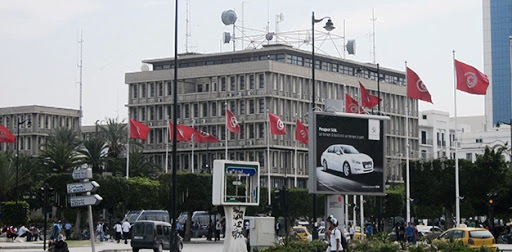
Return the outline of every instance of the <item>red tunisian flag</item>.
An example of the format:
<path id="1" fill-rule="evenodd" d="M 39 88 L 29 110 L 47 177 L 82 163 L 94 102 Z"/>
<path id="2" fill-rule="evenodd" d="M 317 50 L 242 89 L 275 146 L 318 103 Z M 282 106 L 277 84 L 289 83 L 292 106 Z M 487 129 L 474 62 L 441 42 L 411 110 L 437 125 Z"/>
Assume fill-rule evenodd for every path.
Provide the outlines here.
<path id="1" fill-rule="evenodd" d="M 150 130 L 150 128 L 146 125 L 131 118 L 130 119 L 130 138 L 136 139 L 140 139 L 144 141 L 146 141 Z"/>
<path id="2" fill-rule="evenodd" d="M 231 111 L 227 108 L 226 109 L 226 126 L 228 130 L 234 133 L 239 134 L 240 134 L 240 126 L 238 123 L 236 118 Z"/>
<path id="3" fill-rule="evenodd" d="M 479 71 L 474 67 L 461 62 L 454 59 L 455 68 L 457 79 L 457 89 L 471 94 L 485 95 L 489 84 L 489 81 L 487 76 Z"/>
<path id="4" fill-rule="evenodd" d="M 356 100 L 351 97 L 350 95 L 346 94 L 345 97 L 345 112 L 348 113 L 357 113 L 362 114 L 366 113 L 364 111 L 359 105 Z"/>
<path id="5" fill-rule="evenodd" d="M 308 135 L 308 130 L 302 122 L 298 119 L 296 119 L 296 128 L 295 137 L 297 141 L 306 144 L 308 144 L 308 139 L 309 133 Z"/>
<path id="6" fill-rule="evenodd" d="M 16 139 L 15 137 L 5 126 L 1 125 L 0 126 L 0 143 L 12 143 L 16 141 Z"/>
<path id="7" fill-rule="evenodd" d="M 420 78 L 414 71 L 407 67 L 406 66 L 407 84 L 407 93 L 408 97 L 421 100 L 428 102 L 433 103 L 429 91 Z"/>
<path id="8" fill-rule="evenodd" d="M 194 133 L 194 140 L 195 142 L 204 143 L 206 142 L 211 143 L 217 142 L 219 141 L 218 138 L 211 134 L 200 130 L 195 130 Z"/>
<path id="9" fill-rule="evenodd" d="M 382 101 L 382 97 L 379 101 L 378 97 L 370 94 L 369 93 L 365 87 L 363 86 L 361 82 L 359 82 L 360 85 L 361 101 L 363 107 L 372 108 L 379 104 L 380 101 Z"/>
<path id="10" fill-rule="evenodd" d="M 191 127 L 179 124 L 177 124 L 177 134 L 176 140 L 179 141 L 190 142 L 195 131 L 195 129 Z M 171 122 L 169 122 L 169 134 L 170 132 L 169 140 L 173 141 L 173 128 L 174 124 Z"/>
<path id="11" fill-rule="evenodd" d="M 282 135 L 286 134 L 286 129 L 284 124 L 282 120 L 276 115 L 269 113 L 269 119 L 270 129 L 270 133 L 274 135 Z"/>

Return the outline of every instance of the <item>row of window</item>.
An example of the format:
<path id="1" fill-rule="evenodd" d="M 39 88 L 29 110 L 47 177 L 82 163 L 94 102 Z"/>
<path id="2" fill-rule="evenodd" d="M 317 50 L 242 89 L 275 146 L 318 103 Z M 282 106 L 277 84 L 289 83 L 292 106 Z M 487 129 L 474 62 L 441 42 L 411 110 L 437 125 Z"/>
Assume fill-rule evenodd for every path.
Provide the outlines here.
<path id="1" fill-rule="evenodd" d="M 0 124 L 8 128 L 13 129 L 17 129 L 18 118 L 20 118 L 20 122 L 27 120 L 25 123 L 19 124 L 20 128 L 25 128 L 29 127 L 28 121 L 31 121 L 30 127 L 34 128 L 45 129 L 50 129 L 62 127 L 73 128 L 77 125 L 78 118 L 74 117 L 57 115 L 43 114 L 17 114 L 15 115 L 8 115 L 0 116 Z M 34 117 L 36 121 L 33 120 Z"/>

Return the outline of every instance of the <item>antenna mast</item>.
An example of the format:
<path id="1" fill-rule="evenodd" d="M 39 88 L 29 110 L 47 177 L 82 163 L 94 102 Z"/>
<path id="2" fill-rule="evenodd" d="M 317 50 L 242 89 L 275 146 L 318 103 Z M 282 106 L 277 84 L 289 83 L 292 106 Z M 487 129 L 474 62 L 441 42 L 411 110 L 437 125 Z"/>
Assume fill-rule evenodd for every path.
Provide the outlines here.
<path id="1" fill-rule="evenodd" d="M 373 48 L 372 52 L 373 60 L 373 64 L 377 63 L 376 62 L 376 51 L 375 28 L 375 21 L 377 20 L 374 15 L 374 9 L 372 9 L 372 18 L 369 20 L 372 21 L 373 30 L 372 30 Z"/>
<path id="2" fill-rule="evenodd" d="M 79 90 L 80 88 L 79 95 L 79 114 L 80 112 L 79 118 L 79 122 L 78 129 L 79 137 L 81 137 L 81 130 L 83 114 L 83 106 L 82 108 L 83 100 L 82 98 L 83 94 L 82 89 L 83 63 L 82 52 L 84 39 L 83 41 L 82 29 L 80 32 L 80 39 L 78 42 L 80 46 L 79 62 L 77 66 L 79 69 Z"/>
<path id="3" fill-rule="evenodd" d="M 190 52 L 189 51 L 189 38 L 191 34 L 190 33 L 190 2 L 191 1 L 187 0 L 186 7 L 186 24 L 185 45 L 186 53 Z"/>

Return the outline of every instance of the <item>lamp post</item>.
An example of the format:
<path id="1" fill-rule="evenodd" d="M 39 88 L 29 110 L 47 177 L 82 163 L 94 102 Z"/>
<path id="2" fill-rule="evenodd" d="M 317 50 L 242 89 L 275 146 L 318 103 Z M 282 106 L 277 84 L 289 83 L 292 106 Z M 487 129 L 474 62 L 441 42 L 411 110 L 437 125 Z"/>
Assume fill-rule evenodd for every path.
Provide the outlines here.
<path id="1" fill-rule="evenodd" d="M 315 105 L 316 97 L 316 91 L 315 68 L 316 64 L 315 55 L 315 31 L 314 27 L 316 23 L 320 22 L 327 18 L 328 20 L 323 28 L 328 31 L 332 31 L 335 28 L 332 22 L 330 17 L 325 17 L 318 19 L 315 18 L 314 12 L 312 12 L 312 17 L 311 21 L 312 27 L 312 60 L 311 64 L 312 70 L 312 98 L 311 103 L 312 107 L 312 112 L 314 115 L 314 111 L 316 104 Z M 317 209 L 317 201 L 316 194 L 313 194 L 313 232 L 312 236 L 313 240 L 318 239 L 317 227 L 316 223 Z"/>
<path id="2" fill-rule="evenodd" d="M 378 62 L 376 65 L 376 70 L 372 70 L 368 68 L 364 67 L 367 71 L 375 73 L 377 76 L 377 89 L 378 105 L 377 103 L 378 109 L 378 113 L 379 115 L 381 111 L 380 108 L 380 67 Z M 362 68 L 360 67 L 356 69 L 357 74 L 361 74 L 362 72 Z"/>
<path id="3" fill-rule="evenodd" d="M 177 93 L 178 77 L 178 23 L 178 2 L 180 1 L 175 1 L 174 40 L 174 51 L 173 86 L 173 120 L 172 161 L 171 198 L 171 219 L 172 217 L 171 225 L 171 246 L 170 251 L 175 252 L 179 251 L 178 245 L 176 225 L 177 203 L 176 197 L 177 195 L 177 142 L 176 134 L 177 130 L 177 109 L 178 103 L 177 101 L 178 97 Z"/>
<path id="4" fill-rule="evenodd" d="M 18 189 L 19 183 L 19 135 L 20 125 L 27 123 L 27 126 L 30 127 L 31 125 L 31 120 L 29 119 L 21 120 L 18 116 L 17 121 L 17 127 L 16 146 L 16 187 L 15 191 L 16 199 L 16 206 L 17 210 L 19 210 L 18 203 L 19 193 L 18 195 L 19 187 Z"/>

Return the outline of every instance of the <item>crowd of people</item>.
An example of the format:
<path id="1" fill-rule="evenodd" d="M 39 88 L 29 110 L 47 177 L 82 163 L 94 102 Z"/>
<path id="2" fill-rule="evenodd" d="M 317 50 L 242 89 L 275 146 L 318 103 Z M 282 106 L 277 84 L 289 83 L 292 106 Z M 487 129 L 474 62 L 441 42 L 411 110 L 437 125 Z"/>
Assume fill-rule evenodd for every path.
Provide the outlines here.
<path id="1" fill-rule="evenodd" d="M 34 224 L 29 224 L 27 229 L 26 225 L 21 225 L 19 228 L 14 226 L 5 226 L 0 228 L 0 233 L 5 233 L 7 238 L 11 241 L 13 242 L 20 239 L 21 238 L 25 238 L 27 242 L 33 241 L 42 240 L 40 229 L 35 226 Z"/>

